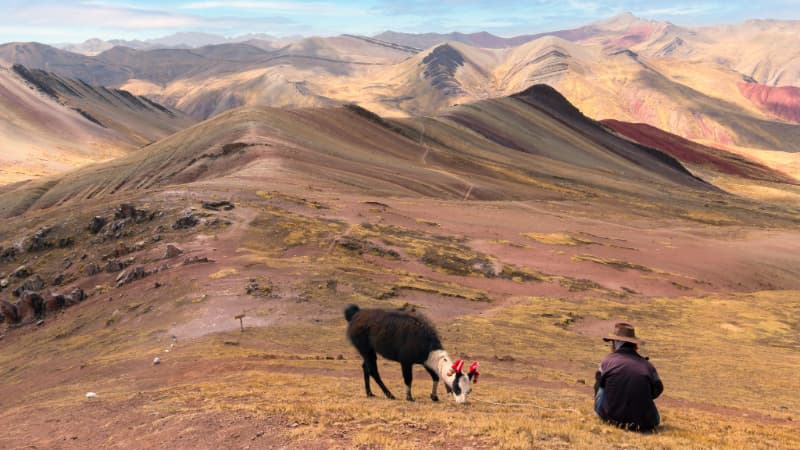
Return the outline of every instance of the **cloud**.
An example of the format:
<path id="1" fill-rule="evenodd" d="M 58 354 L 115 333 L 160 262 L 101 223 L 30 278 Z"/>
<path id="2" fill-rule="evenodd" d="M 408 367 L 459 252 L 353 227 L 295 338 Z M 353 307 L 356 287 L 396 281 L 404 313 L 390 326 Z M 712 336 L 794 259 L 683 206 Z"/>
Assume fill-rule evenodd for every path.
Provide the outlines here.
<path id="1" fill-rule="evenodd" d="M 688 5 L 684 5 L 662 8 L 656 8 L 637 11 L 638 15 L 646 17 L 665 16 L 673 16 L 694 15 L 707 13 L 714 10 L 719 10 L 720 8 L 716 6 L 707 4 L 692 4 Z"/>
<path id="2" fill-rule="evenodd" d="M 234 9 L 244 10 L 273 11 L 278 11 L 284 13 L 293 13 L 314 16 L 354 16 L 366 14 L 366 9 L 350 6 L 344 6 L 340 4 L 329 2 L 295 2 L 273 1 L 246 1 L 236 0 L 234 1 L 202 1 L 183 4 L 177 7 L 182 10 Z"/>
<path id="3" fill-rule="evenodd" d="M 244 16 L 218 15 L 209 16 L 124 4 L 95 1 L 83 1 L 61 2 L 33 0 L 29 2 L 16 2 L 0 19 L 0 36 L 18 40 L 41 39 L 72 39 L 80 35 L 82 39 L 101 36 L 108 38 L 132 37 L 143 38 L 179 31 L 201 31 L 234 34 L 268 31 L 275 34 L 294 33 L 307 29 L 291 18 L 262 15 L 248 15 Z"/>
<path id="4" fill-rule="evenodd" d="M 92 2 L 58 3 L 52 2 L 34 2 L 29 5 L 22 5 L 0 18 L 0 23 L 6 23 L 10 25 L 51 26 L 70 28 L 89 26 L 111 27 L 123 29 L 150 29 L 181 28 L 201 26 L 206 22 L 201 17 L 185 14 L 178 14 L 165 11 L 128 6 L 112 5 L 104 3 Z"/>

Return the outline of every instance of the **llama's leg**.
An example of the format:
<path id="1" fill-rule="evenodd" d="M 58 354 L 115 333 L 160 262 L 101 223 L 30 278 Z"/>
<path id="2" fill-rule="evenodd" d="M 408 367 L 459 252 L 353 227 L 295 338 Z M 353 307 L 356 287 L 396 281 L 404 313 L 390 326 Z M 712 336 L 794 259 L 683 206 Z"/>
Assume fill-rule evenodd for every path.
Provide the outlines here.
<path id="1" fill-rule="evenodd" d="M 393 395 L 384 384 L 379 374 L 377 364 L 377 356 L 375 352 L 372 352 L 366 360 L 366 362 L 370 372 L 370 374 L 382 390 L 386 397 L 390 399 L 396 399 Z"/>
<path id="2" fill-rule="evenodd" d="M 433 381 L 432 391 L 431 396 L 432 401 L 436 402 L 439 401 L 437 392 L 438 388 L 439 378 L 438 374 L 433 370 L 424 365 L 426 370 L 430 375 Z"/>
<path id="3" fill-rule="evenodd" d="M 367 397 L 374 397 L 374 395 L 371 391 L 369 378 L 370 376 L 368 365 L 366 361 L 366 360 L 362 363 L 362 367 L 364 376 L 364 381 L 366 393 Z"/>
<path id="4" fill-rule="evenodd" d="M 406 394 L 407 392 L 406 399 L 408 401 L 414 401 L 413 397 L 411 393 L 412 380 L 413 376 L 412 364 L 401 364 L 402 372 L 405 384 L 406 384 Z"/>

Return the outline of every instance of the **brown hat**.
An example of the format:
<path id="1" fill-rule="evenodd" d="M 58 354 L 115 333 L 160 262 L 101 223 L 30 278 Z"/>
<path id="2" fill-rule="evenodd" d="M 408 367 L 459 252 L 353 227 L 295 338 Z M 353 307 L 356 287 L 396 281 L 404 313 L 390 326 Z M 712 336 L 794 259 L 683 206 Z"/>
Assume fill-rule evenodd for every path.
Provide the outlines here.
<path id="1" fill-rule="evenodd" d="M 613 340 L 627 342 L 642 345 L 646 342 L 642 340 L 637 338 L 636 339 L 634 327 L 627 323 L 616 323 L 615 326 L 614 333 L 603 338 L 604 341 L 611 341 Z"/>

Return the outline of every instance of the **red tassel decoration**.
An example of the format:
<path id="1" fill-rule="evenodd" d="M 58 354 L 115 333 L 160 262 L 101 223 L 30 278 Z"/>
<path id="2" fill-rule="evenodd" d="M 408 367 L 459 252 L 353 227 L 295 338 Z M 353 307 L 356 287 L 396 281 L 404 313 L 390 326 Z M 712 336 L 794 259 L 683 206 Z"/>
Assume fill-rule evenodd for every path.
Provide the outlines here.
<path id="1" fill-rule="evenodd" d="M 477 381 L 479 374 L 480 374 L 478 370 L 479 364 L 476 360 L 470 366 L 468 372 L 469 373 L 474 375 L 472 377 L 473 383 L 477 383 Z"/>
<path id="2" fill-rule="evenodd" d="M 465 363 L 463 362 L 465 361 L 458 359 L 460 360 L 456 360 L 454 364 L 453 363 L 452 368 L 456 373 L 461 372 Z"/>

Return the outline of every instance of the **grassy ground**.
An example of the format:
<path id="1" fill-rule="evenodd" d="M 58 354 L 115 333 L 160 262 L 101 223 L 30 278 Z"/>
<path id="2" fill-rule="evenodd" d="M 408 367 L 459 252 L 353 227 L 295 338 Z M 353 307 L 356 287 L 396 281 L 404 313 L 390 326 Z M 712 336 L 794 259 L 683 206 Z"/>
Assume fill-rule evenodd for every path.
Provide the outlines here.
<path id="1" fill-rule="evenodd" d="M 487 233 L 457 224 L 451 214 L 430 214 L 441 227 L 417 220 L 421 214 L 365 204 L 310 200 L 272 194 L 238 201 L 236 210 L 223 216 L 233 224 L 222 228 L 165 232 L 165 239 L 177 240 L 188 255 L 211 255 L 216 262 L 176 267 L 121 288 L 112 288 L 115 274 L 97 276 L 90 299 L 46 320 L 44 325 L 9 329 L 0 344 L 0 420 L 9 431 L 0 435 L 1 448 L 155 448 L 796 448 L 800 404 L 794 391 L 800 359 L 800 291 L 780 290 L 743 293 L 709 286 L 671 296 L 648 296 L 599 286 L 599 276 L 623 277 L 643 283 L 662 283 L 676 276 L 642 259 L 644 245 L 664 235 L 637 239 L 627 228 L 553 233 L 542 223 L 493 227 L 492 239 L 479 242 Z M 430 380 L 422 368 L 415 369 L 414 402 L 364 397 L 360 358 L 345 337 L 344 305 L 401 307 L 409 302 L 435 321 L 451 356 L 481 362 L 481 377 L 467 406 L 457 407 L 440 388 L 441 403 L 429 400 Z M 591 387 L 596 366 L 609 350 L 601 339 L 618 319 L 632 322 L 648 344 L 641 350 L 656 365 L 667 389 L 657 401 L 664 425 L 654 434 L 627 433 L 599 422 L 591 408 Z M 380 370 L 389 388 L 398 396 L 404 389 L 398 363 L 380 360 Z M 56 262 L 40 256 L 31 266 L 44 271 L 77 250 L 55 249 Z M 156 267 L 163 249 L 153 242 L 136 258 Z M 689 245 L 684 227 L 659 252 Z M 546 275 L 525 266 L 542 257 L 555 261 Z M 742 230 L 724 229 L 739 240 L 756 239 Z M 234 315 L 246 311 L 243 333 Z M 92 214 L 88 211 L 74 221 L 82 225 Z M 89 250 L 91 260 L 108 249 Z M 166 226 L 175 218 L 172 212 L 162 220 Z M 259 286 L 248 295 L 246 288 L 254 282 Z"/>

